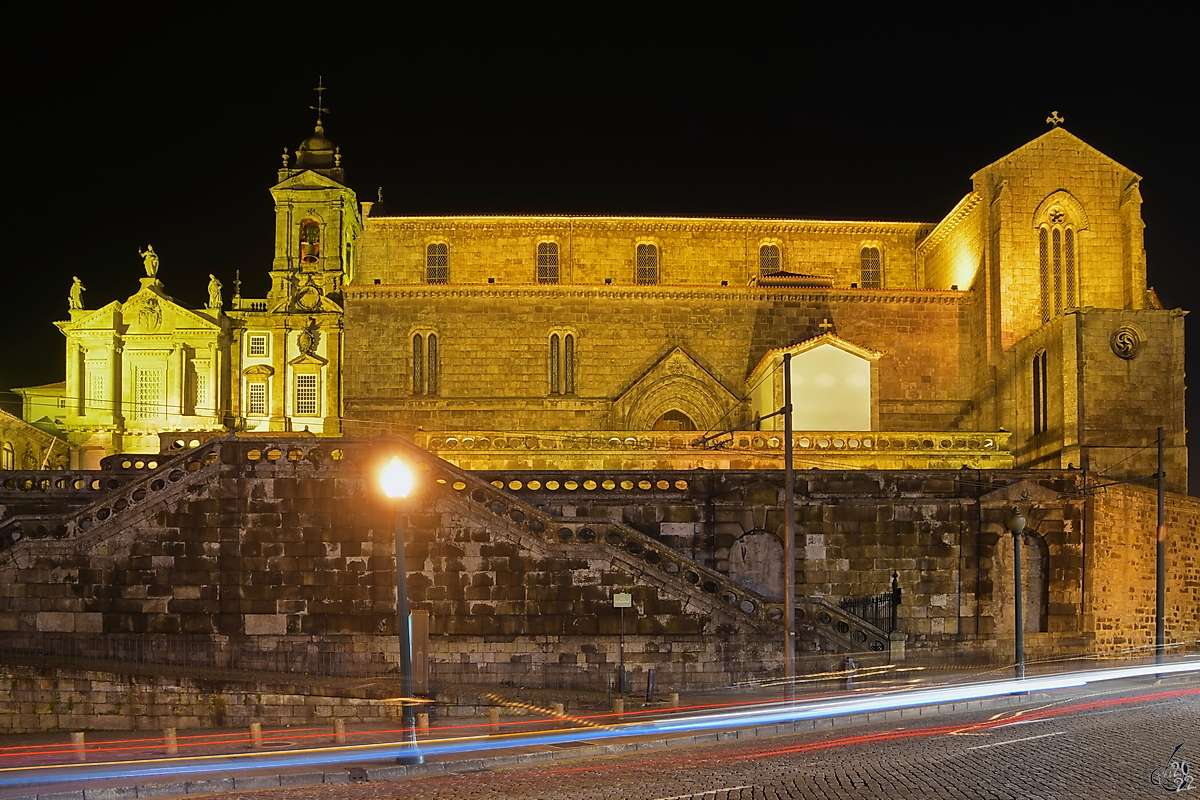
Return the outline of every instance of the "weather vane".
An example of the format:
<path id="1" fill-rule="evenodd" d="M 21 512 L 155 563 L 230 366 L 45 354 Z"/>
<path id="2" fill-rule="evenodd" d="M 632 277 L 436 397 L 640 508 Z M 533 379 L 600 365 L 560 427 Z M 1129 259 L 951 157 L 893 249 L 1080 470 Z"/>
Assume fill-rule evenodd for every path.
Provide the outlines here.
<path id="1" fill-rule="evenodd" d="M 1046 123 L 1051 124 L 1055 127 L 1057 127 L 1065 122 L 1065 118 L 1059 116 L 1058 110 L 1054 110 L 1050 116 L 1046 118 Z"/>
<path id="2" fill-rule="evenodd" d="M 318 95 L 317 106 L 310 106 L 310 109 L 318 111 L 317 125 L 322 125 L 322 115 L 325 113 L 330 113 L 330 109 L 323 106 L 323 101 L 322 94 L 327 89 L 323 85 L 323 79 L 319 75 L 318 86 L 314 88 Z"/>

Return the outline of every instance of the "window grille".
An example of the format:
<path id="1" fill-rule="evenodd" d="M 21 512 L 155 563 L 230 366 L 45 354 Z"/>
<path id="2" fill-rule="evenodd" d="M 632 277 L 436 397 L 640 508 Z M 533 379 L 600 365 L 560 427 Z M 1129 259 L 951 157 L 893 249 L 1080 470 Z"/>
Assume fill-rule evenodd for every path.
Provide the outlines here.
<path id="1" fill-rule="evenodd" d="M 567 333 L 564 337 L 563 376 L 563 388 L 564 394 L 574 394 L 574 336 Z"/>
<path id="2" fill-rule="evenodd" d="M 537 256 L 537 282 L 541 284 L 557 284 L 559 280 L 559 251 L 558 244 L 553 242 L 538 243 Z"/>
<path id="3" fill-rule="evenodd" d="M 773 274 L 781 270 L 781 253 L 778 245 L 771 244 L 767 244 L 760 247 L 759 258 L 759 272 L 761 276 Z"/>
<path id="4" fill-rule="evenodd" d="M 247 355 L 253 357 L 262 357 L 267 355 L 267 335 L 255 334 L 248 337 Z"/>
<path id="5" fill-rule="evenodd" d="M 1051 314 L 1050 291 L 1050 274 L 1048 244 L 1048 230 L 1043 226 L 1039 231 L 1039 275 L 1040 297 L 1040 309 L 1043 322 L 1049 321 Z"/>
<path id="6" fill-rule="evenodd" d="M 861 270 L 860 279 L 860 287 L 867 289 L 878 289 L 882 287 L 882 262 L 880 249 L 876 247 L 863 247 L 860 253 Z"/>
<path id="7" fill-rule="evenodd" d="M 416 395 L 420 395 L 425 393 L 423 364 L 424 364 L 424 348 L 423 337 L 420 333 L 413 336 L 412 363 L 412 393 Z"/>
<path id="8" fill-rule="evenodd" d="M 95 413 L 104 410 L 105 406 L 104 402 L 105 398 L 104 388 L 105 384 L 104 375 L 102 371 L 103 365 L 98 363 L 94 365 L 90 363 L 87 365 L 88 375 L 88 388 L 86 401 L 85 414 Z"/>
<path id="9" fill-rule="evenodd" d="M 295 415 L 300 416 L 315 416 L 319 413 L 318 392 L 318 376 L 314 374 L 302 374 L 296 376 Z"/>
<path id="10" fill-rule="evenodd" d="M 1045 222 L 1040 225 L 1038 232 L 1039 287 L 1040 291 L 1039 306 L 1042 321 L 1047 322 L 1056 314 L 1067 308 L 1077 307 L 1080 301 L 1079 292 L 1076 234 L 1070 218 L 1062 208 L 1055 207 L 1050 209 Z"/>
<path id="11" fill-rule="evenodd" d="M 1066 283 L 1065 308 L 1073 308 L 1077 306 L 1076 299 L 1075 243 L 1074 229 L 1067 228 L 1064 233 L 1065 279 Z"/>
<path id="12" fill-rule="evenodd" d="M 247 413 L 253 415 L 263 415 L 267 414 L 267 385 L 264 383 L 250 383 L 247 388 L 248 401 L 247 404 Z"/>
<path id="13" fill-rule="evenodd" d="M 448 245 L 444 243 L 434 243 L 427 246 L 426 283 L 431 284 L 447 284 L 449 280 L 449 264 Z"/>
<path id="14" fill-rule="evenodd" d="M 659 281 L 658 253 L 656 245 L 651 244 L 638 244 L 636 252 L 636 268 L 635 283 L 639 285 L 656 285 Z"/>
<path id="15" fill-rule="evenodd" d="M 11 443 L 5 442 L 3 446 L 2 455 L 2 462 L 0 465 L 4 470 L 15 470 L 15 452 Z"/>
<path id="16" fill-rule="evenodd" d="M 159 418 L 162 410 L 163 402 L 164 367 L 137 367 L 135 371 L 135 384 L 133 418 L 137 420 L 147 420 Z"/>

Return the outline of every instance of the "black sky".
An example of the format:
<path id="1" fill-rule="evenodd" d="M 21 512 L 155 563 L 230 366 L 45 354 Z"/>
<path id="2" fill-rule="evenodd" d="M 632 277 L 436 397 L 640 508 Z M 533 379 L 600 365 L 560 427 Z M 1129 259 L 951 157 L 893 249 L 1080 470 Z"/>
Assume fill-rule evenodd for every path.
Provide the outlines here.
<path id="1" fill-rule="evenodd" d="M 969 189 L 971 173 L 1046 131 L 1045 117 L 1058 109 L 1070 131 L 1142 176 L 1149 278 L 1167 307 L 1198 307 L 1190 236 L 1195 224 L 1197 71 L 1170 32 L 1133 17 L 1101 20 L 1086 30 L 1075 20 L 1004 30 L 969 21 L 935 24 L 907 7 L 904 15 L 818 18 L 805 8 L 786 14 L 754 7 L 704 17 L 691 6 L 520 6 L 481 13 L 466 5 L 388 15 L 361 6 L 284 8 L 261 26 L 229 9 L 203 16 L 42 18 L 5 51 L 7 269 L 0 390 L 63 379 L 63 339 L 51 322 L 65 317 L 72 274 L 83 279 L 87 308 L 130 296 L 139 286 L 138 248 L 153 243 L 168 293 L 185 303 L 202 304 L 209 272 L 230 288 L 239 269 L 245 296 L 264 295 L 272 248 L 271 186 L 281 157 L 312 131 L 317 76 L 328 86 L 326 132 L 342 150 L 349 184 L 366 200 L 382 185 L 389 214 L 522 213 L 670 214 L 938 221 Z M 1189 351 L 1200 354 L 1200 325 L 1189 320 Z"/>

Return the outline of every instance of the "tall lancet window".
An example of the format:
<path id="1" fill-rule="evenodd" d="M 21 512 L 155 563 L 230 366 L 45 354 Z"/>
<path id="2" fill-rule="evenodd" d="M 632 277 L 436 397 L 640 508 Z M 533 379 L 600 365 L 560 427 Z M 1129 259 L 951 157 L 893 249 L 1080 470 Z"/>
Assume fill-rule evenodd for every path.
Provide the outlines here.
<path id="1" fill-rule="evenodd" d="M 565 332 L 556 332 L 551 334 L 549 341 L 549 393 L 553 395 L 557 394 L 568 395 L 575 393 L 575 337 L 573 333 Z"/>
<path id="2" fill-rule="evenodd" d="M 415 333 L 412 340 L 412 357 L 411 362 L 412 376 L 412 395 L 435 395 L 438 391 L 439 372 L 438 357 L 438 340 L 437 333 Z"/>
<path id="3" fill-rule="evenodd" d="M 1066 309 L 1077 307 L 1079 303 L 1079 293 L 1077 261 L 1077 231 L 1071 216 L 1064 207 L 1052 206 L 1038 227 L 1039 308 L 1042 321 L 1047 322 L 1054 316 Z"/>
<path id="4" fill-rule="evenodd" d="M 449 254 L 448 243 L 432 243 L 427 246 L 426 283 L 431 284 L 449 284 Z"/>
<path id="5" fill-rule="evenodd" d="M 1040 434 L 1048 429 L 1048 400 L 1047 377 L 1047 352 L 1043 350 L 1034 355 L 1032 362 L 1032 431 L 1034 435 Z"/>
<path id="6" fill-rule="evenodd" d="M 636 260 L 635 283 L 641 285 L 656 285 L 659 281 L 659 264 L 658 249 L 656 245 L 647 243 L 637 244 L 636 251 Z"/>

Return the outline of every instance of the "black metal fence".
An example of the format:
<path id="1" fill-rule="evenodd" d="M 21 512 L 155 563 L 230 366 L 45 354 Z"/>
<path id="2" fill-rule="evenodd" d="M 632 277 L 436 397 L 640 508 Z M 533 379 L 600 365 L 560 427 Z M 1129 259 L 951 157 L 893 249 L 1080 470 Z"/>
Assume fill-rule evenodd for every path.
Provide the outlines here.
<path id="1" fill-rule="evenodd" d="M 893 573 L 891 591 L 869 596 L 845 598 L 839 601 L 839 608 L 889 633 L 897 631 L 897 613 L 902 597 L 902 592 L 898 584 L 898 575 Z"/>

